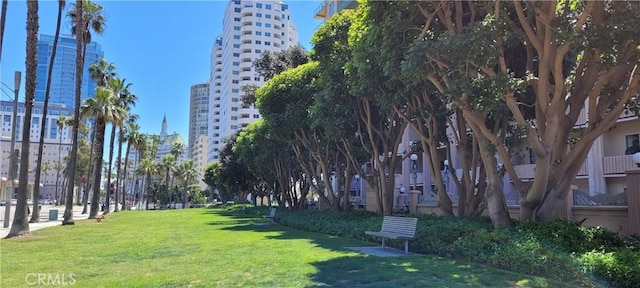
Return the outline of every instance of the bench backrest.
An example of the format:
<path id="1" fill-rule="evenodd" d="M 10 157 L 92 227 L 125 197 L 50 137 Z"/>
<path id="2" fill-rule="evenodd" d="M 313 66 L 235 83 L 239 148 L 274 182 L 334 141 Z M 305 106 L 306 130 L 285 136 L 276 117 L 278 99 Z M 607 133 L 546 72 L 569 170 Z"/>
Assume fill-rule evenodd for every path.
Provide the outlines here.
<path id="1" fill-rule="evenodd" d="M 381 232 L 400 234 L 409 237 L 414 237 L 415 235 L 417 224 L 417 218 L 402 217 L 392 216 L 384 216 L 383 221 Z"/>

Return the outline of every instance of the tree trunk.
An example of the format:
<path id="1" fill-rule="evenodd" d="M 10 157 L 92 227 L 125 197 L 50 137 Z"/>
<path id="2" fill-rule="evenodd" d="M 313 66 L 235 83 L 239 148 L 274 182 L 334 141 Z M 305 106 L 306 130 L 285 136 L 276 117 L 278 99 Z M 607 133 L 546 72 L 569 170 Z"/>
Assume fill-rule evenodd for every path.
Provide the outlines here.
<path id="1" fill-rule="evenodd" d="M 91 182 L 93 179 L 93 175 L 95 175 L 95 171 L 92 170 L 93 166 L 93 162 L 94 144 L 96 136 L 96 124 L 94 120 L 92 138 L 91 136 L 90 152 L 88 164 L 89 166 L 87 170 L 88 171 L 88 175 L 84 190 L 87 191 L 83 196 L 83 209 L 82 214 L 86 214 L 87 210 L 89 195 L 94 187 L 92 187 Z"/>
<path id="2" fill-rule="evenodd" d="M 130 147 L 131 146 L 129 142 L 127 142 L 127 147 L 125 152 L 125 156 L 123 169 L 122 184 L 122 191 L 123 195 L 122 200 L 122 206 L 124 210 L 126 206 L 126 197 L 124 196 L 126 191 L 126 184 L 128 164 L 129 157 Z"/>
<path id="3" fill-rule="evenodd" d="M 96 119 L 96 140 L 94 144 L 95 153 L 93 162 L 94 164 L 93 190 L 92 199 L 90 209 L 89 219 L 94 219 L 97 217 L 98 213 L 100 197 L 100 187 L 102 168 L 102 158 L 104 151 L 104 141 L 103 143 L 106 125 L 104 118 L 100 117 Z"/>
<path id="4" fill-rule="evenodd" d="M 28 174 L 30 143 L 29 139 L 34 98 L 35 96 L 36 77 L 37 59 L 36 60 L 37 50 L 38 18 L 38 1 L 27 1 L 27 27 L 26 50 L 26 56 L 25 109 L 22 134 L 24 139 L 21 144 L 21 159 L 16 210 L 15 211 L 13 222 L 7 238 L 31 234 L 29 225 L 28 216 L 27 193 L 28 195 Z M 18 121 L 14 118 L 13 121 Z"/>
<path id="5" fill-rule="evenodd" d="M 110 191 L 111 183 L 111 176 L 113 157 L 116 128 L 115 124 L 111 124 L 112 129 L 110 138 L 109 147 L 108 165 L 107 176 L 107 186 L 106 201 L 105 199 L 106 206 L 105 210 L 103 214 L 109 213 L 110 209 L 110 205 L 111 189 Z M 116 184 L 114 186 L 115 198 L 115 208 L 114 212 L 118 210 L 117 195 L 118 197 Z"/>
<path id="6" fill-rule="evenodd" d="M 83 74 L 84 56 L 86 47 L 86 43 L 79 39 L 83 36 L 77 36 L 76 47 L 77 51 L 76 64 L 76 76 L 75 103 L 72 138 L 72 149 L 70 153 L 70 158 L 68 170 L 69 186 L 67 190 L 65 210 L 62 225 L 71 225 L 75 224 L 73 218 L 73 192 L 75 184 L 76 167 L 78 148 L 78 134 L 80 119 L 81 93 Z M 83 0 L 77 0 L 76 5 L 77 15 L 83 15 Z M 77 25 L 76 35 L 84 35 L 85 25 Z"/>

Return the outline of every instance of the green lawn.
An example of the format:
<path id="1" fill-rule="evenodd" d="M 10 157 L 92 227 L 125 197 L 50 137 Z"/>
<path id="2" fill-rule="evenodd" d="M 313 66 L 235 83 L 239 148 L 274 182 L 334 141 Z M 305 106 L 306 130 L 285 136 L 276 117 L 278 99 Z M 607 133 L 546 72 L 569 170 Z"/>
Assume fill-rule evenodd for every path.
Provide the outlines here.
<path id="1" fill-rule="evenodd" d="M 552 281 L 430 256 L 420 256 L 385 258 L 359 254 L 343 247 L 378 245 L 354 240 L 289 229 L 279 225 L 256 226 L 253 216 L 234 215 L 219 209 L 189 209 L 156 211 L 130 211 L 110 214 L 101 224 L 91 220 L 76 221 L 76 226 L 55 227 L 34 231 L 35 238 L 0 240 L 0 287 L 24 287 L 34 283 L 37 276 L 53 278 L 45 281 L 62 281 L 80 287 L 342 287 L 558 287 L 564 285 Z"/>

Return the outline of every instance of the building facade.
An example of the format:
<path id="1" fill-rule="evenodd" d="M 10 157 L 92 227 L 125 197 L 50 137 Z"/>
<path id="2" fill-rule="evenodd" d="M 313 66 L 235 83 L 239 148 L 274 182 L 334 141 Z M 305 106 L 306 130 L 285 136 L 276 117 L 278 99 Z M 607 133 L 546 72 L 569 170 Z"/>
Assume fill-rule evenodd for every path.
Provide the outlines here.
<path id="1" fill-rule="evenodd" d="M 43 103 L 35 101 L 34 105 L 29 135 L 23 135 L 23 131 L 25 108 L 24 103 L 18 103 L 17 119 L 15 132 L 16 140 L 15 149 L 21 149 L 22 140 L 27 138 L 30 143 L 29 166 L 29 183 L 34 183 L 37 166 L 38 147 L 41 129 L 45 129 L 43 149 L 43 166 L 41 172 L 41 181 L 40 199 L 54 199 L 57 185 L 59 194 L 62 186 L 62 176 L 58 177 L 59 169 L 64 169 L 64 161 L 71 148 L 72 137 L 72 127 L 63 127 L 61 131 L 55 122 L 59 116 L 73 117 L 73 109 L 61 104 L 50 104 L 45 127 L 41 127 Z M 13 101 L 0 101 L 0 124 L 1 128 L 0 147 L 1 156 L 0 167 L 0 177 L 9 178 L 11 141 L 13 118 Z M 57 180 L 59 185 L 55 184 Z"/>
<path id="2" fill-rule="evenodd" d="M 50 97 L 50 103 L 56 103 L 63 104 L 67 107 L 74 108 L 75 104 L 75 97 L 76 39 L 70 36 L 60 36 L 58 42 L 56 56 L 54 63 L 51 82 Z M 45 97 L 45 91 L 48 73 L 49 63 L 53 48 L 54 36 L 50 35 L 41 34 L 38 41 L 38 48 L 36 78 L 36 82 L 35 101 L 43 102 Z M 98 62 L 99 59 L 103 57 L 103 52 L 100 45 L 95 42 L 87 44 L 82 85 L 82 89 L 81 102 L 93 96 L 95 91 L 96 83 L 91 79 L 91 75 L 88 71 L 90 65 Z"/>
<path id="3" fill-rule="evenodd" d="M 211 67 L 209 81 L 209 88 L 208 145 L 207 158 L 208 162 L 217 161 L 219 156 L 219 152 L 224 144 L 223 140 L 260 118 L 258 110 L 255 106 L 242 104 L 242 87 L 251 84 L 261 86 L 264 82 L 263 77 L 259 76 L 253 65 L 253 61 L 259 57 L 264 51 L 280 51 L 298 44 L 298 33 L 293 22 L 288 5 L 278 1 L 250 1 L 230 0 L 226 8 L 223 20 L 223 32 L 215 40 L 211 54 Z"/>
<path id="4" fill-rule="evenodd" d="M 318 7 L 315 9 L 313 17 L 316 19 L 320 19 L 327 20 L 332 16 L 336 14 L 345 9 L 356 9 L 358 4 L 356 0 L 322 0 Z"/>
<path id="5" fill-rule="evenodd" d="M 209 100 L 209 83 L 205 83 L 201 84 L 198 84 L 191 86 L 190 101 L 188 148 L 188 154 L 190 158 L 195 160 L 194 155 L 195 145 L 199 145 L 198 144 L 196 139 L 201 135 L 207 136 L 208 122 Z"/>

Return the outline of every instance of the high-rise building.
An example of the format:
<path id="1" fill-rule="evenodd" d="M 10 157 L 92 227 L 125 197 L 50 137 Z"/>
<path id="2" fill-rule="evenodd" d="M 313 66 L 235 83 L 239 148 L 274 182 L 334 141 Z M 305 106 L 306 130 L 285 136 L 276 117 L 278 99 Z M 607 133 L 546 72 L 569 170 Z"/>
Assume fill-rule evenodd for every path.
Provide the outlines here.
<path id="1" fill-rule="evenodd" d="M 216 38 L 211 54 L 211 71 L 209 81 L 209 105 L 208 146 L 207 161 L 211 162 L 218 159 L 220 150 L 224 144 L 223 139 L 246 127 L 250 123 L 260 119 L 259 111 L 255 106 L 242 104 L 242 86 L 253 84 L 260 86 L 265 82 L 258 74 L 252 63 L 265 51 L 280 51 L 298 44 L 298 33 L 291 17 L 288 5 L 279 1 L 248 1 L 232 0 L 228 3 L 223 20 L 223 33 Z"/>
<path id="2" fill-rule="evenodd" d="M 196 138 L 200 135 L 207 135 L 208 124 L 209 98 L 209 83 L 204 83 L 202 84 L 198 84 L 191 86 L 190 102 L 188 146 L 189 151 L 188 153 L 189 157 L 193 159 L 194 145 L 196 145 Z"/>
<path id="3" fill-rule="evenodd" d="M 71 108 L 75 108 L 76 46 L 76 39 L 70 36 L 60 36 L 58 41 L 51 82 L 50 99 L 50 103 L 56 103 L 63 104 Z M 54 36 L 50 35 L 41 34 L 38 43 L 37 69 L 36 73 L 37 81 L 35 95 L 35 101 L 43 102 L 45 97 L 45 92 L 49 63 L 53 48 Z M 94 95 L 96 84 L 91 78 L 91 74 L 88 71 L 90 65 L 98 62 L 99 59 L 103 57 L 103 52 L 100 45 L 95 42 L 90 42 L 86 48 L 86 52 L 82 84 L 81 97 L 82 101 Z"/>

